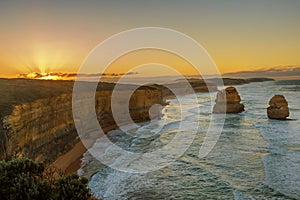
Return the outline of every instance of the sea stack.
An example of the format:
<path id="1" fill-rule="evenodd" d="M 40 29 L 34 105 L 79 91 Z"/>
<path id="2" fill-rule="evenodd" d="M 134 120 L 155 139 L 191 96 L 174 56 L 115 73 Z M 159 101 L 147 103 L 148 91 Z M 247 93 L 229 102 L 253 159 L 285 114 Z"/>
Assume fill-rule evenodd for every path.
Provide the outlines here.
<path id="1" fill-rule="evenodd" d="M 282 95 L 275 95 L 270 99 L 269 103 L 269 107 L 267 109 L 267 113 L 269 118 L 272 119 L 284 120 L 289 116 L 289 112 L 288 103 L 284 96 Z"/>
<path id="2" fill-rule="evenodd" d="M 240 95 L 238 93 L 235 87 L 229 87 L 224 90 L 218 91 L 216 101 L 215 100 L 216 103 L 213 108 L 213 113 L 223 114 L 228 113 L 240 113 L 244 111 L 244 105 L 240 103 L 241 101 Z"/>

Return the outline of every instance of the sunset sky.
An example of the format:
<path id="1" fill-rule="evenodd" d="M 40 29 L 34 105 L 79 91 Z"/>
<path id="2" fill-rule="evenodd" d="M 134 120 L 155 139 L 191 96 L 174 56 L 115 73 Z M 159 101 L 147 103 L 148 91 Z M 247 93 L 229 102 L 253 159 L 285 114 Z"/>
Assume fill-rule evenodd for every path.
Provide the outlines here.
<path id="1" fill-rule="evenodd" d="M 188 35 L 200 43 L 210 54 L 222 73 L 258 70 L 281 66 L 300 66 L 300 0 L 231 0 L 199 1 L 159 0 L 147 1 L 135 0 L 103 1 L 99 0 L 81 1 L 77 0 L 63 1 L 0 1 L 0 69 L 1 77 L 14 77 L 18 74 L 36 72 L 76 72 L 86 56 L 99 43 L 112 35 L 132 28 L 152 26 L 174 29 Z M 163 55 L 158 52 L 145 52 L 133 54 L 116 61 L 112 72 L 122 73 L 126 72 L 126 66 L 131 66 L 145 62 L 152 62 L 151 58 L 156 57 L 156 61 L 160 60 L 165 64 L 169 64 L 181 69 L 183 73 L 190 74 L 194 72 L 184 67 L 186 63 L 175 58 L 171 55 Z"/>

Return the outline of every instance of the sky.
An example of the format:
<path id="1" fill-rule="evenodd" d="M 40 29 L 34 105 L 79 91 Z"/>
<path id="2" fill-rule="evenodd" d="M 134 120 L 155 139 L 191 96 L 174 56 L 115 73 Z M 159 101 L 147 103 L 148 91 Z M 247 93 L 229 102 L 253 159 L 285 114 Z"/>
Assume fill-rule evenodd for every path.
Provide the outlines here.
<path id="1" fill-rule="evenodd" d="M 30 0 L 24 1 L 0 1 L 0 77 L 14 77 L 19 74 L 36 72 L 40 73 L 61 72 L 73 73 L 77 71 L 90 51 L 97 45 L 114 34 L 130 29 L 141 27 L 162 27 L 176 30 L 188 35 L 204 47 L 218 67 L 221 73 L 231 73 L 241 71 L 249 71 L 273 68 L 277 66 L 281 69 L 285 66 L 300 66 L 300 0 L 229 0 L 225 1 L 221 0 L 206 1 L 196 0 L 181 1 L 177 0 L 154 0 L 150 1 L 134 0 L 104 1 L 98 0 L 42 1 L 44 0 L 34 1 Z M 182 73 L 188 75 L 194 73 L 190 64 L 173 56 L 175 55 L 166 55 L 158 51 L 144 51 L 144 53 L 134 53 L 124 56 L 113 62 L 108 73 L 124 73 L 132 66 L 154 61 L 173 66 Z"/>

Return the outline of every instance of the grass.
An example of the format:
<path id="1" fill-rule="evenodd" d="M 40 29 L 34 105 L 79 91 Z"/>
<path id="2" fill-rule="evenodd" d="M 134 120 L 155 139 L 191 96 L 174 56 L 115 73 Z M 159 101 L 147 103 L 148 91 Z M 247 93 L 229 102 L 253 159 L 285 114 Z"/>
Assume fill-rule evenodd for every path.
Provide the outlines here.
<path id="1" fill-rule="evenodd" d="M 0 78 L 0 92 L 1 96 L 0 101 L 0 117 L 10 114 L 14 105 L 30 102 L 40 99 L 46 98 L 53 97 L 66 93 L 71 93 L 73 88 L 73 81 L 62 81 L 40 80 L 16 79 L 6 79 Z"/>

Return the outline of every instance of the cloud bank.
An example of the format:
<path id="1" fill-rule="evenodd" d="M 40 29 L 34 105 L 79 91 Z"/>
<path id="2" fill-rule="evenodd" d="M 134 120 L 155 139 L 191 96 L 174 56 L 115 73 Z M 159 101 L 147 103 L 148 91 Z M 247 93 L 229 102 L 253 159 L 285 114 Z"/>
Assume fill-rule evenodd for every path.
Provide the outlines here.
<path id="1" fill-rule="evenodd" d="M 244 78 L 261 77 L 268 77 L 278 79 L 300 79 L 300 66 L 277 66 L 279 67 L 268 68 L 252 71 L 244 71 L 232 73 L 228 73 L 222 75 L 225 77 L 240 77 Z"/>

